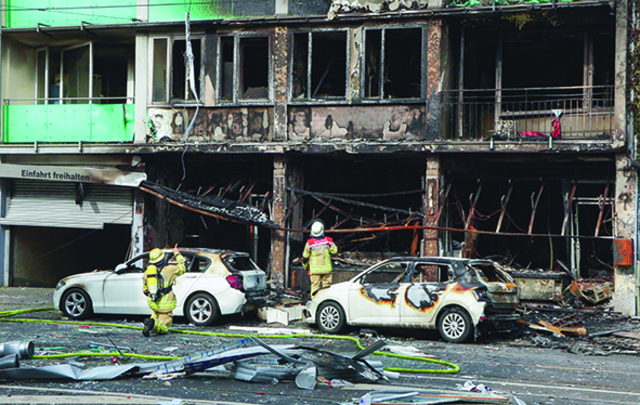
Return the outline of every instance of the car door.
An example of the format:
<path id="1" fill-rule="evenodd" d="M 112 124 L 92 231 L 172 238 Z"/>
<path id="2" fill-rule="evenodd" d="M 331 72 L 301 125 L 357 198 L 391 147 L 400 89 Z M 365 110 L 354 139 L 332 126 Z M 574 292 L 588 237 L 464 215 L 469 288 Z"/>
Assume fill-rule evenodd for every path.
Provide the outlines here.
<path id="1" fill-rule="evenodd" d="M 146 260 L 149 254 L 142 254 L 128 261 L 122 266 L 118 266 L 117 270 L 106 277 L 103 283 L 103 290 L 102 288 L 104 303 L 103 312 L 117 314 L 150 314 L 151 312 L 148 307 L 146 297 L 142 291 L 144 270 L 146 266 Z"/>
<path id="2" fill-rule="evenodd" d="M 438 310 L 442 305 L 446 295 L 447 287 L 453 279 L 453 270 L 448 263 L 441 263 L 434 261 L 422 261 L 415 262 L 412 271 L 410 282 L 404 292 L 403 303 L 400 316 L 403 325 L 423 327 L 428 327 L 435 324 L 435 316 Z"/>
<path id="3" fill-rule="evenodd" d="M 177 307 L 176 314 L 182 314 L 182 310 L 185 300 L 191 293 L 207 284 L 205 273 L 211 263 L 207 258 L 198 256 L 199 255 L 189 252 L 180 252 L 187 260 L 185 273 L 177 278 L 176 279 L 172 288 L 176 297 Z"/>
<path id="4" fill-rule="evenodd" d="M 402 261 L 384 262 L 367 272 L 353 282 L 349 289 L 349 318 L 351 324 L 374 325 L 396 325 L 400 323 L 400 303 L 402 299 L 402 291 L 407 284 L 401 282 L 405 277 L 409 268 L 409 263 Z"/>

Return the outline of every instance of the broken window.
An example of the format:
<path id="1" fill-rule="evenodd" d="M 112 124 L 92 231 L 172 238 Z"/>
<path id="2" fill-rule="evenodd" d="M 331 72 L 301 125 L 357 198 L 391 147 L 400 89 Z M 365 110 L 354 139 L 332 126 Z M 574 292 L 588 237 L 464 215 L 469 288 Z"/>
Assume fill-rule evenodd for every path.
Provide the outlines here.
<path id="1" fill-rule="evenodd" d="M 152 101 L 161 103 L 180 102 L 192 102 L 196 100 L 188 80 L 187 59 L 185 55 L 186 49 L 186 39 L 154 38 L 153 43 L 153 56 Z M 201 98 L 202 91 L 201 86 L 202 64 L 202 38 L 191 38 L 191 46 L 194 58 L 194 79 L 195 88 L 198 93 L 198 98 Z"/>
<path id="2" fill-rule="evenodd" d="M 344 99 L 346 95 L 347 79 L 347 59 L 348 55 L 347 38 L 347 31 L 321 31 L 317 32 L 297 33 L 293 35 L 293 44 L 291 97 L 295 100 L 324 99 Z"/>
<path id="3" fill-rule="evenodd" d="M 362 284 L 384 284 L 399 283 L 403 278 L 408 266 L 408 263 L 402 262 L 392 262 L 381 265 L 366 275 L 362 279 Z"/>
<path id="4" fill-rule="evenodd" d="M 614 30 L 596 27 L 558 30 L 520 30 L 500 33 L 476 31 L 463 31 L 461 37 L 462 77 L 459 84 L 461 91 L 450 92 L 452 111 L 458 110 L 451 119 L 458 137 L 480 139 L 493 136 L 500 140 L 524 136 L 550 136 L 561 139 L 588 139 L 592 137 L 612 136 L 613 126 L 613 84 L 615 61 L 615 35 Z"/>
<path id="5" fill-rule="evenodd" d="M 270 56 L 270 37 L 265 37 L 224 36 L 219 38 L 219 46 L 218 59 L 219 75 L 218 92 L 220 101 L 232 103 L 247 100 L 270 100 L 270 77 L 271 71 Z"/>
<path id="6" fill-rule="evenodd" d="M 36 104 L 57 104 L 61 103 L 80 104 L 94 103 L 107 104 L 115 103 L 122 104 L 132 101 L 133 92 L 134 60 L 133 44 L 110 44 L 98 42 L 88 42 L 83 44 L 66 47 L 59 47 L 53 46 L 37 50 L 36 60 L 36 77 L 35 90 Z"/>
<path id="7" fill-rule="evenodd" d="M 365 56 L 363 80 L 364 97 L 372 99 L 394 99 L 419 98 L 422 94 L 422 69 L 423 63 L 422 58 L 422 28 L 384 28 L 382 29 L 369 29 L 365 31 Z M 402 63 L 398 63 L 401 59 Z"/>

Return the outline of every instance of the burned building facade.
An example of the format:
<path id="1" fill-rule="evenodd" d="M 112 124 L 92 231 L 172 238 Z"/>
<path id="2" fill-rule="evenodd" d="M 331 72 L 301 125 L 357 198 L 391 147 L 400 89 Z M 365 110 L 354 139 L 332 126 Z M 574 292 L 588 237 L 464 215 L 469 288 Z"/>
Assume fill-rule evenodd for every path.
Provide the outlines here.
<path id="1" fill-rule="evenodd" d="M 290 0 L 244 1 L 79 0 L 76 4 L 52 0 L 44 7 L 28 0 L 4 0 L 2 39 L 2 205 L 3 285 L 50 285 L 66 274 L 114 266 L 129 254 L 158 246 L 215 247 L 246 251 L 270 274 L 273 286 L 299 286 L 304 275 L 297 264 L 310 224 L 319 217 L 340 247 L 339 261 L 349 266 L 397 255 L 467 256 L 495 259 L 518 271 L 562 274 L 571 278 L 611 282 L 614 286 L 613 308 L 627 314 L 638 314 L 637 242 L 638 207 L 635 121 L 637 82 L 635 2 L 553 1 L 372 0 L 299 2 Z M 83 173 L 89 180 L 23 176 L 41 169 Z"/>

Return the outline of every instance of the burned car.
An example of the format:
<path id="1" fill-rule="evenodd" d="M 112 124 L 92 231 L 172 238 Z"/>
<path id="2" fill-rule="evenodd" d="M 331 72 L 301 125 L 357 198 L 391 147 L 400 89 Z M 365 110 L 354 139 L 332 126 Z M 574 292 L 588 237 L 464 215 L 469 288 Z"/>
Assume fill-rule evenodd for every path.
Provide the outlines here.
<path id="1" fill-rule="evenodd" d="M 186 259 L 186 272 L 177 278 L 173 286 L 177 299 L 177 306 L 174 312 L 174 316 L 185 316 L 189 322 L 199 326 L 208 326 L 214 324 L 221 315 L 233 314 L 253 309 L 262 304 L 268 295 L 265 272 L 252 261 L 247 253 L 231 251 L 199 248 L 184 248 L 179 251 Z M 147 297 L 142 293 L 143 274 L 146 267 L 149 253 L 146 252 L 116 266 L 115 270 L 100 270 L 66 277 L 57 284 L 53 298 L 54 307 L 73 319 L 84 319 L 93 314 L 110 314 L 149 315 L 151 312 L 147 304 Z M 171 249 L 164 252 L 171 257 Z"/>
<path id="2" fill-rule="evenodd" d="M 319 290 L 302 312 L 306 323 L 315 324 L 325 333 L 338 333 L 348 325 L 437 329 L 444 340 L 456 343 L 466 341 L 476 337 L 483 331 L 509 330 L 520 317 L 516 311 L 519 301 L 517 288 L 511 276 L 493 261 L 442 257 L 396 257 L 376 264 L 348 281 Z"/>

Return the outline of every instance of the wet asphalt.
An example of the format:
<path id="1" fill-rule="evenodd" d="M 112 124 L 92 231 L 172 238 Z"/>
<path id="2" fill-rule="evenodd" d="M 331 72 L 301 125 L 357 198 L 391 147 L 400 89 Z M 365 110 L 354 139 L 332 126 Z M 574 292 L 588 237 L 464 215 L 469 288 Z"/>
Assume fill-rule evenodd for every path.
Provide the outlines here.
<path id="1" fill-rule="evenodd" d="M 0 403 L 66 403 L 225 404 L 335 404 L 358 403 L 361 396 L 373 390 L 401 387 L 405 389 L 459 390 L 467 382 L 485 385 L 501 395 L 513 395 L 529 404 L 640 404 L 640 363 L 637 356 L 630 351 L 595 355 L 590 352 L 561 349 L 578 344 L 592 344 L 584 339 L 570 338 L 561 345 L 542 347 L 526 336 L 492 336 L 470 344 L 452 344 L 442 341 L 436 333 L 429 331 L 377 329 L 377 333 L 387 341 L 387 346 L 414 347 L 437 359 L 457 364 L 461 370 L 454 374 L 441 373 L 448 368 L 436 364 L 372 355 L 366 359 L 381 361 L 385 367 L 416 369 L 432 369 L 431 373 L 403 372 L 396 378 L 377 384 L 358 384 L 349 389 L 335 388 L 319 383 L 314 390 L 299 390 L 293 381 L 254 383 L 233 380 L 227 371 L 207 372 L 165 380 L 126 377 L 108 381 L 56 381 L 0 380 Z M 276 324 L 266 325 L 254 316 L 223 317 L 217 327 L 201 328 L 186 324 L 184 319 L 176 319 L 173 333 L 145 338 L 141 335 L 142 317 L 95 317 L 85 322 L 66 324 L 67 319 L 56 311 L 42 311 L 0 318 L 0 342 L 33 341 L 38 354 L 76 353 L 91 350 L 98 352 L 111 343 L 139 354 L 182 357 L 236 343 L 241 337 L 211 336 L 206 333 L 243 333 L 230 327 L 237 326 L 248 328 L 285 327 Z M 0 311 L 51 307 L 52 289 L 0 288 Z M 359 351 L 353 341 L 321 338 L 318 330 L 310 328 L 313 337 L 299 338 L 261 339 L 271 345 L 303 345 L 351 356 Z M 69 359 L 26 359 L 21 361 L 20 367 L 39 367 L 63 364 L 71 360 L 88 368 L 110 365 L 117 360 L 121 365 L 151 361 L 143 359 L 79 356 Z M 351 329 L 344 335 L 358 337 L 360 329 Z M 360 339 L 364 347 L 375 340 L 368 336 Z M 301 329 L 309 326 L 297 323 L 287 327 Z M 101 327 L 95 323 L 110 324 Z"/>

